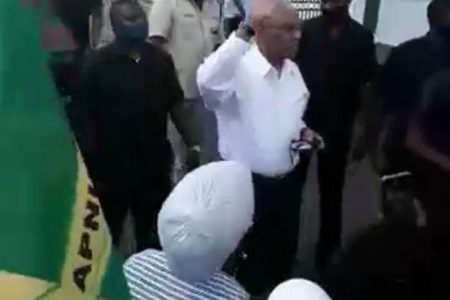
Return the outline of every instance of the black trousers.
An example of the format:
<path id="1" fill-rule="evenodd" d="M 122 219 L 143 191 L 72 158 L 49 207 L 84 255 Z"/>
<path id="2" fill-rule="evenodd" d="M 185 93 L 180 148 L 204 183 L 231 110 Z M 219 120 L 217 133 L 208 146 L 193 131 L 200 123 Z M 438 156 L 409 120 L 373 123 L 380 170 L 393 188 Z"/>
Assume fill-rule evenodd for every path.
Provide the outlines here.
<path id="1" fill-rule="evenodd" d="M 445 300 L 450 298 L 448 287 L 450 280 L 448 276 L 442 275 L 447 273 L 450 268 L 450 173 L 444 171 L 424 159 L 418 158 L 414 158 L 413 165 L 413 172 L 416 186 L 417 196 L 425 212 L 428 232 L 432 240 L 432 254 L 435 277 L 433 281 L 435 288 L 441 296 L 440 300 L 445 298 L 441 295 L 446 295 Z"/>
<path id="2" fill-rule="evenodd" d="M 158 177 L 148 181 L 147 185 L 142 184 L 126 187 L 121 186 L 117 184 L 102 185 L 97 191 L 106 221 L 109 227 L 111 233 L 114 246 L 118 247 L 120 242 L 124 221 L 129 211 L 131 211 L 134 221 L 136 243 L 138 252 L 151 248 L 161 249 L 157 233 L 157 217 L 162 205 L 169 193 L 171 188 L 170 171 L 168 170 Z"/>
<path id="3" fill-rule="evenodd" d="M 328 138 L 325 137 L 326 148 L 318 152 L 318 178 L 320 194 L 320 220 L 319 239 L 316 254 L 316 263 L 319 268 L 325 266 L 333 250 L 341 245 L 343 191 L 345 180 L 347 161 L 351 140 L 351 128 L 346 133 L 333 135 Z M 310 154 L 306 154 L 301 157 L 301 162 L 299 166 L 299 177 L 303 186 L 306 180 L 308 168 L 311 156 Z"/>
<path id="4" fill-rule="evenodd" d="M 255 206 L 254 225 L 242 243 L 242 249 L 246 257 L 238 262 L 236 279 L 253 295 L 259 295 L 271 290 L 280 283 L 289 278 L 296 254 L 298 244 L 300 209 L 301 200 L 300 195 L 301 190 L 298 184 L 294 173 L 280 179 L 272 179 L 253 174 L 255 194 Z"/>

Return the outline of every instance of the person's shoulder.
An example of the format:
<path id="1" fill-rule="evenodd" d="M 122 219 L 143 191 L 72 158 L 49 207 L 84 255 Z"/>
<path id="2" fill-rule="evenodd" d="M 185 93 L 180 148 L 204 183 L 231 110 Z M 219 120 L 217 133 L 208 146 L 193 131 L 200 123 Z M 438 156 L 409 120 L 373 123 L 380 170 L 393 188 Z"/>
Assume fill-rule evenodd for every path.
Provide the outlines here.
<path id="1" fill-rule="evenodd" d="M 142 252 L 133 255 L 129 258 L 127 260 L 124 265 L 125 269 L 128 269 L 133 268 L 137 265 L 142 264 L 146 264 L 150 263 L 155 262 L 160 266 L 166 269 L 167 261 L 166 257 L 163 252 L 151 249 L 149 249 Z"/>
<path id="2" fill-rule="evenodd" d="M 415 38 L 402 43 L 395 48 L 397 52 L 421 52 L 427 49 L 428 49 L 429 45 L 428 39 L 424 35 L 423 37 Z"/>
<path id="3" fill-rule="evenodd" d="M 358 35 L 359 37 L 373 41 L 373 38 L 374 36 L 371 30 L 370 30 L 361 24 L 357 21 L 351 18 L 350 25 L 354 33 Z"/>
<path id="4" fill-rule="evenodd" d="M 233 300 L 246 300 L 250 299 L 250 295 L 240 283 L 234 278 L 230 276 L 224 272 L 216 272 L 209 281 L 214 282 L 216 289 L 223 289 L 226 294 L 231 296 Z"/>
<path id="5" fill-rule="evenodd" d="M 114 57 L 114 51 L 115 47 L 112 43 L 97 49 L 87 51 L 85 57 L 85 65 L 90 66 L 92 66 L 103 63 L 107 61 L 108 61 Z"/>
<path id="6" fill-rule="evenodd" d="M 412 66 L 416 65 L 418 61 L 422 61 L 430 55 L 430 50 L 429 43 L 425 37 L 419 37 L 421 38 L 416 38 L 405 42 L 393 48 L 391 55 L 389 57 L 388 62 L 393 62 L 405 64 L 405 63 Z"/>
<path id="7" fill-rule="evenodd" d="M 165 49 L 158 45 L 156 45 L 150 42 L 146 42 L 142 49 L 142 54 L 144 58 L 145 56 L 150 59 L 150 61 L 154 62 L 156 67 L 161 70 L 166 70 L 173 69 L 173 60 L 171 55 Z"/>
<path id="8" fill-rule="evenodd" d="M 170 54 L 162 47 L 151 42 L 146 42 L 143 47 L 143 51 L 148 54 L 151 55 L 156 58 L 164 61 L 165 62 L 172 59 Z"/>

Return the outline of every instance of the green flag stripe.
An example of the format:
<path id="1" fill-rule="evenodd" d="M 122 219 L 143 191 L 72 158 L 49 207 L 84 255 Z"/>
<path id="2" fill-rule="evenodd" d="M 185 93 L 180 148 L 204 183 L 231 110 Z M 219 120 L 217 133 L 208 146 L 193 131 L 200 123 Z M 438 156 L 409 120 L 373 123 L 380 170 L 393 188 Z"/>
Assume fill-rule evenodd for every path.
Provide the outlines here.
<path id="1" fill-rule="evenodd" d="M 40 27 L 41 16 L 39 11 L 22 7 L 22 1 L 2 0 L 1 9 L 1 67 L 0 79 L 2 89 L 0 93 L 0 157 L 2 169 L 0 173 L 0 233 L 3 245 L 0 249 L 0 266 L 7 271 L 25 274 L 54 281 L 59 278 L 67 237 L 67 228 L 70 221 L 71 206 L 74 200 L 77 169 L 75 148 L 72 140 L 46 64 L 47 54 L 41 50 Z"/>
<path id="2" fill-rule="evenodd" d="M 44 6 L 46 0 L 0 0 L 0 200 L 0 235 L 2 239 L 0 250 L 0 271 L 21 276 L 0 276 L 0 283 L 15 282 L 0 289 L 0 295 L 17 294 L 21 287 L 29 285 L 43 299 L 92 299 L 97 297 L 109 299 L 129 299 L 120 260 L 110 254 L 108 233 L 97 199 L 86 197 L 88 179 L 82 162 L 77 155 L 77 148 L 67 122 L 61 102 L 57 95 L 47 63 L 49 56 L 42 48 L 41 25 L 47 12 Z M 42 290 L 42 281 L 46 290 Z"/>

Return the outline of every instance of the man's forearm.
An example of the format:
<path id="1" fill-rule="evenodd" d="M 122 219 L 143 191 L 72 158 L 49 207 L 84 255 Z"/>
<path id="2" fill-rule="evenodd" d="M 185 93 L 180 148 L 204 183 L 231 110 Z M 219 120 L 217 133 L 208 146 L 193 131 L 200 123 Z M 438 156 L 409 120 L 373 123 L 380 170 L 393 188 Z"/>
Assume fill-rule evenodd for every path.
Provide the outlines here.
<path id="1" fill-rule="evenodd" d="M 438 151 L 431 146 L 426 142 L 422 132 L 416 127 L 414 126 L 409 128 L 407 135 L 407 147 L 414 152 L 423 158 L 439 166 L 446 171 L 450 172 L 450 158 L 444 154 Z"/>
<path id="2" fill-rule="evenodd" d="M 190 148 L 198 146 L 200 142 L 200 138 L 198 122 L 195 117 L 196 116 L 195 111 L 194 105 L 191 103 L 182 102 L 174 106 L 171 112 L 171 117 L 174 124 L 176 128 L 182 137 L 186 145 Z"/>

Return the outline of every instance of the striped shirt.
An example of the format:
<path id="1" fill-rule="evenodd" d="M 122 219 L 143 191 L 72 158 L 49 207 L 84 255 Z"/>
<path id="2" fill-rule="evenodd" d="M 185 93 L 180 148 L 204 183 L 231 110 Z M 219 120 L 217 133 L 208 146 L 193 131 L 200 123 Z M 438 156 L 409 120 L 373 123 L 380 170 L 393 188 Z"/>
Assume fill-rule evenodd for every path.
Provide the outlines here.
<path id="1" fill-rule="evenodd" d="M 163 252 L 152 250 L 147 250 L 133 256 L 125 263 L 124 270 L 132 298 L 139 300 L 247 300 L 250 298 L 246 291 L 232 278 L 222 272 L 217 272 L 213 274 L 209 280 L 205 282 L 189 283 L 177 278 L 168 267 L 167 260 Z"/>

